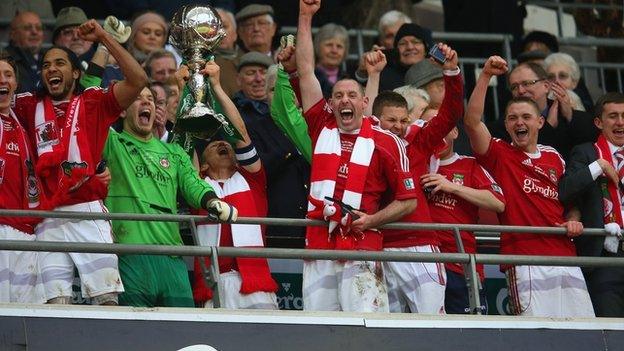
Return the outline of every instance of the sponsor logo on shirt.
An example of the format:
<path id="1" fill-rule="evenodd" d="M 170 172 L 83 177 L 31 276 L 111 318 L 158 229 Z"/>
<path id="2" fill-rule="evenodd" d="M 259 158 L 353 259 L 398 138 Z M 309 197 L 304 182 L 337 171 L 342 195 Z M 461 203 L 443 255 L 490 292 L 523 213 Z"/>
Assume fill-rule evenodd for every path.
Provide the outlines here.
<path id="1" fill-rule="evenodd" d="M 453 183 L 457 185 L 463 185 L 464 183 L 464 175 L 462 174 L 458 174 L 454 173 L 453 175 L 452 182 Z"/>
<path id="2" fill-rule="evenodd" d="M 16 155 L 19 155 L 20 150 L 19 145 L 18 143 L 14 142 L 9 142 L 5 144 L 5 147 L 8 153 Z"/>
<path id="3" fill-rule="evenodd" d="M 529 166 L 532 166 L 532 163 L 530 158 L 525 159 L 523 162 L 522 160 L 522 164 Z"/>
<path id="4" fill-rule="evenodd" d="M 404 185 L 407 190 L 411 190 L 415 189 L 415 187 L 414 182 L 412 178 L 407 178 L 403 180 L 404 184 Z"/>
<path id="5" fill-rule="evenodd" d="M 557 176 L 556 170 L 554 169 L 549 169 L 549 176 L 552 181 L 556 183 L 558 179 Z"/>
<path id="6" fill-rule="evenodd" d="M 429 200 L 437 207 L 442 207 L 447 209 L 452 210 L 457 206 L 458 200 L 454 197 L 446 193 L 442 192 L 438 192 L 435 194 L 428 193 Z"/>
<path id="7" fill-rule="evenodd" d="M 36 127 L 36 136 L 38 148 L 42 148 L 46 147 L 50 145 L 55 145 L 59 143 L 58 136 L 58 132 L 55 121 L 50 121 L 41 124 Z"/>
<path id="8" fill-rule="evenodd" d="M 348 164 L 346 163 L 342 163 L 339 168 L 338 171 L 338 177 L 345 178 L 347 178 L 348 172 Z"/>
<path id="9" fill-rule="evenodd" d="M 523 182 L 523 191 L 528 194 L 534 193 L 538 193 L 547 198 L 557 200 L 558 198 L 558 191 L 554 188 L 550 186 L 543 186 L 539 184 L 534 179 L 530 178 L 525 178 Z"/>

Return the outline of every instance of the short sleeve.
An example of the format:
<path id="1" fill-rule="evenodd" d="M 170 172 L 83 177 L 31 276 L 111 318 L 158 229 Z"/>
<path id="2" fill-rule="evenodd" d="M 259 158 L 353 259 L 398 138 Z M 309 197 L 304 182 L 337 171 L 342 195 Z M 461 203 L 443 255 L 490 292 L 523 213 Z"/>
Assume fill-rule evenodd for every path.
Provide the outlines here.
<path id="1" fill-rule="evenodd" d="M 83 98 L 89 103 L 94 103 L 98 104 L 99 118 L 102 122 L 109 126 L 117 120 L 122 112 L 123 112 L 116 99 L 113 92 L 115 84 L 112 84 L 109 88 L 103 89 L 96 87 L 90 87 L 83 92 Z"/>
<path id="2" fill-rule="evenodd" d="M 485 169 L 475 162 L 473 169 L 471 173 L 472 178 L 471 181 L 474 189 L 488 190 L 489 191 L 500 200 L 504 202 L 504 195 L 501 187 L 499 186 L 491 175 Z"/>
<path id="3" fill-rule="evenodd" d="M 383 167 L 383 172 L 394 194 L 394 200 L 403 200 L 416 198 L 416 193 L 414 180 L 409 168 L 409 162 L 404 145 L 397 139 L 388 137 L 389 141 L 382 149 L 381 160 Z"/>
<path id="4" fill-rule="evenodd" d="M 324 99 L 320 99 L 320 100 L 303 114 L 304 117 L 308 126 L 308 132 L 312 141 L 313 145 L 315 144 L 321 131 L 329 118 L 333 118 L 333 114 L 331 108 Z"/>
<path id="5" fill-rule="evenodd" d="M 503 143 L 505 142 L 500 139 L 495 138 L 491 138 L 490 143 L 487 150 L 483 155 L 478 155 L 475 151 L 474 153 L 479 164 L 480 164 L 486 169 L 491 171 L 495 169 L 498 163 L 499 156 L 501 152 L 504 152 L 504 148 Z"/>

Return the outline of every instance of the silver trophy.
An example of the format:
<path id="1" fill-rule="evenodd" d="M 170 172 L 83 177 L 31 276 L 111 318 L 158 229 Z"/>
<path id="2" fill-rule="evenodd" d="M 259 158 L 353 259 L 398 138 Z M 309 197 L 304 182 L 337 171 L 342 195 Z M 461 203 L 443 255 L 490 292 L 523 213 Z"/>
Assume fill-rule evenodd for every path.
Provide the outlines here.
<path id="1" fill-rule="evenodd" d="M 204 103 L 206 93 L 209 88 L 209 83 L 205 81 L 204 77 L 200 72 L 206 64 L 206 59 L 219 45 L 226 34 L 220 17 L 215 9 L 210 6 L 187 5 L 180 8 L 174 15 L 171 22 L 169 42 L 175 47 L 186 60 L 190 73 L 190 78 L 187 84 L 195 99 L 195 105 L 176 120 L 176 131 L 187 132 L 196 137 L 207 138 L 212 136 L 222 127 L 228 128 L 229 122 L 222 114 L 217 114 L 208 102 Z"/>

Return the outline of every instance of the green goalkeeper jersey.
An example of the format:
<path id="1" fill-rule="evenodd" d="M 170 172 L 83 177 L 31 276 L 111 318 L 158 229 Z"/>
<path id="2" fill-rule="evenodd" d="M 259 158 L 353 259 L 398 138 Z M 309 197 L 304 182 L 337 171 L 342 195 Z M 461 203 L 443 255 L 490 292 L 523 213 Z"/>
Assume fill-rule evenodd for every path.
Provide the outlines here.
<path id="1" fill-rule="evenodd" d="M 177 195 L 178 189 L 191 207 L 200 208 L 203 195 L 214 190 L 206 182 L 200 179 L 188 156 L 178 144 L 166 144 L 152 137 L 149 141 L 139 140 L 125 131 L 120 133 L 110 130 L 103 154 L 111 173 L 112 178 L 109 188 L 109 192 L 105 202 L 110 212 L 118 213 L 165 214 L 177 214 Z M 136 244 L 149 244 L 182 245 L 178 222 L 154 222 L 123 220 L 112 220 L 115 241 L 119 243 Z"/>

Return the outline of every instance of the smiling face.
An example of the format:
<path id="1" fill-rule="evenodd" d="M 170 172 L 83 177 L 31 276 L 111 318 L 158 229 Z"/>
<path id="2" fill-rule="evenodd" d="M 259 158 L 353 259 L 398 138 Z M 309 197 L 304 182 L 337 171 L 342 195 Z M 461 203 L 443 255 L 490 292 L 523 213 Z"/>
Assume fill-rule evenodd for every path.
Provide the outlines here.
<path id="1" fill-rule="evenodd" d="M 364 96 L 361 86 L 355 81 L 350 79 L 345 79 L 339 81 L 334 85 L 331 98 L 329 102 L 332 109 L 338 125 L 341 130 L 346 132 L 350 132 L 360 128 L 362 122 L 363 112 L 368 104 L 368 98 Z"/>
<path id="2" fill-rule="evenodd" d="M 30 12 L 22 12 L 15 16 L 15 17 L 11 23 L 10 38 L 17 47 L 25 49 L 34 54 L 40 50 L 44 37 L 43 27 L 40 18 L 36 13 Z"/>
<path id="3" fill-rule="evenodd" d="M 539 113 L 535 105 L 528 102 L 511 102 L 506 109 L 505 122 L 505 128 L 511 137 L 513 145 L 526 152 L 532 153 L 536 152 L 536 148 L 539 131 L 544 123 L 544 119 Z"/>
<path id="4" fill-rule="evenodd" d="M 549 82 L 544 79 L 540 79 L 535 72 L 528 67 L 521 65 L 514 69 L 509 76 L 509 85 L 513 98 L 521 97 L 525 97 L 535 101 L 540 109 L 545 109 L 547 102 L 547 97 L 549 90 Z"/>
<path id="5" fill-rule="evenodd" d="M 594 119 L 595 125 L 599 128 L 606 139 L 614 145 L 619 147 L 624 146 L 624 103 L 611 102 L 613 103 L 604 103 L 602 112 L 600 116 Z"/>
<path id="6" fill-rule="evenodd" d="M 319 65 L 329 68 L 336 68 L 340 66 L 345 57 L 346 51 L 344 42 L 340 39 L 335 37 L 323 41 L 320 43 L 319 52 Z"/>
<path id="7" fill-rule="evenodd" d="M 399 59 L 401 63 L 405 66 L 410 66 L 424 59 L 425 57 L 425 45 L 422 40 L 419 39 L 414 36 L 409 35 L 403 37 L 399 40 L 397 44 L 397 48 L 399 53 Z"/>
<path id="8" fill-rule="evenodd" d="M 17 81 L 14 68 L 11 64 L 4 60 L 0 60 L 0 113 L 8 116 L 9 112 L 14 93 L 17 87 Z"/>
<path id="9" fill-rule="evenodd" d="M 41 75 L 43 84 L 46 90 L 53 100 L 60 101 L 67 100 L 73 93 L 76 85 L 76 81 L 80 75 L 80 71 L 73 68 L 67 53 L 59 48 L 53 48 L 47 51 L 43 59 Z"/>
<path id="10" fill-rule="evenodd" d="M 248 65 L 241 68 L 237 76 L 237 81 L 240 88 L 246 97 L 250 99 L 258 101 L 267 99 L 266 82 L 267 67 L 256 65 Z"/>
<path id="11" fill-rule="evenodd" d="M 123 127 L 125 131 L 139 138 L 148 140 L 152 135 L 152 130 L 155 117 L 155 108 L 154 97 L 150 89 L 144 88 L 134 101 L 125 112 Z"/>

